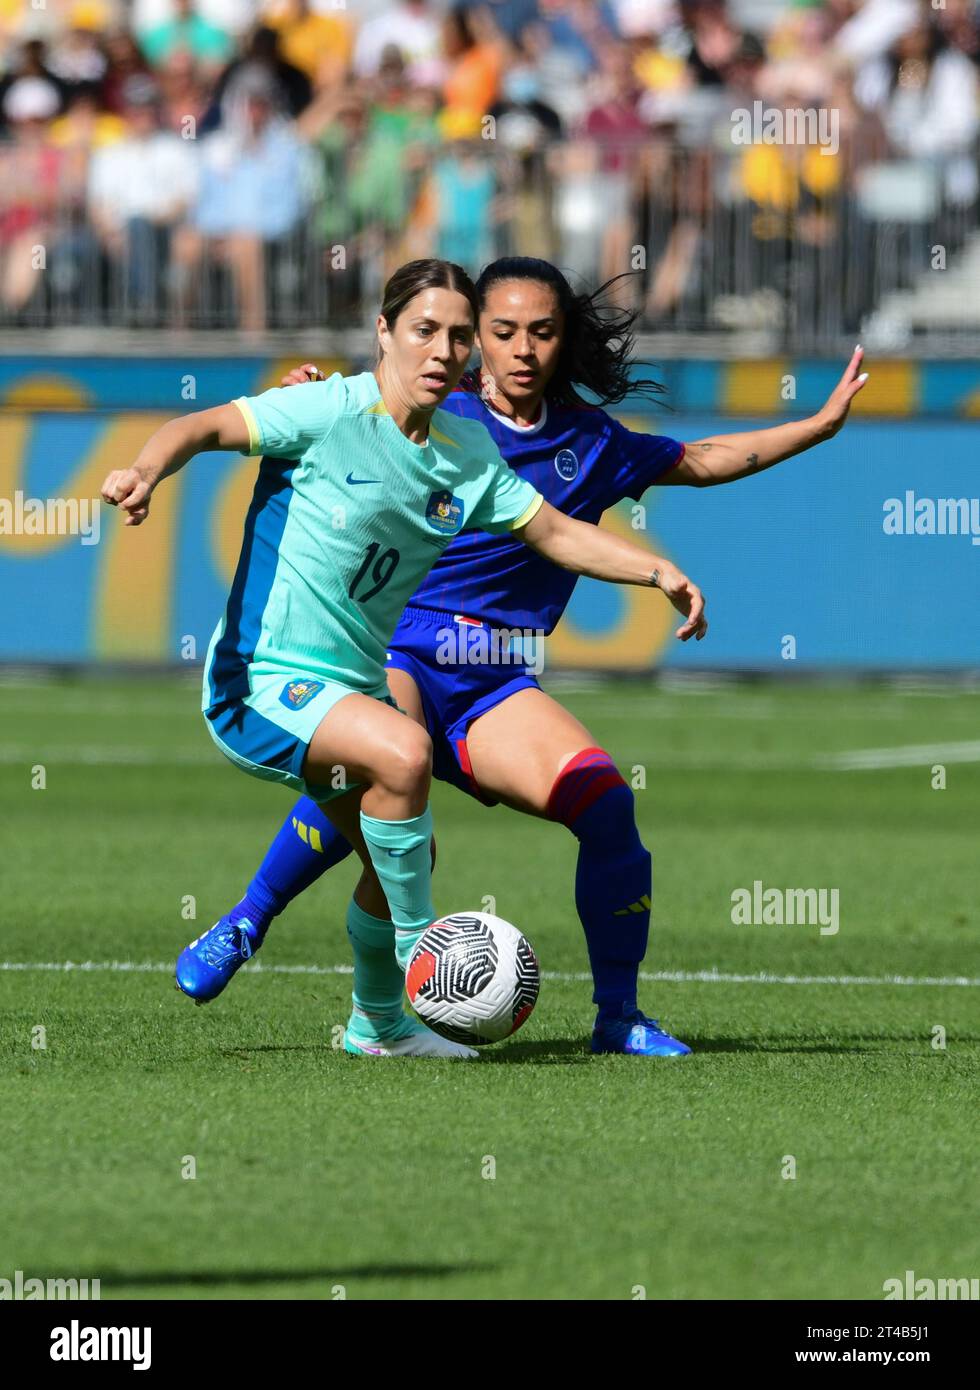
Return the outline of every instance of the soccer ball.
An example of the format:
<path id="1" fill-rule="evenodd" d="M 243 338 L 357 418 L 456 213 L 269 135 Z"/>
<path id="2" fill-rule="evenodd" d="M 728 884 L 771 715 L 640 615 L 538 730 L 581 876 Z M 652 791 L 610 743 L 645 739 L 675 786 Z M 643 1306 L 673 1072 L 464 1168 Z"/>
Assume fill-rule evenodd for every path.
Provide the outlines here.
<path id="1" fill-rule="evenodd" d="M 530 1015 L 538 996 L 540 981 L 539 963 L 529 942 L 517 928 L 499 917 L 481 912 L 456 913 L 433 922 L 422 934 L 411 957 L 406 974 L 407 994 L 420 1019 L 442 1037 L 477 1047 L 498 1041 L 516 1032 Z"/>

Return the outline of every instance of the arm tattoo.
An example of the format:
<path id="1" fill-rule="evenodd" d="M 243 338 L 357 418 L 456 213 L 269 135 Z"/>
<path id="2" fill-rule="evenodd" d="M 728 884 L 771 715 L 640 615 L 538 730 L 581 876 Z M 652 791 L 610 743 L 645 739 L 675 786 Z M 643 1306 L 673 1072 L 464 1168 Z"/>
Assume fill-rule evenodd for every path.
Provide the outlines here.
<path id="1" fill-rule="evenodd" d="M 759 457 L 757 453 L 752 453 L 747 458 L 746 462 L 753 467 L 758 467 L 759 463 Z"/>

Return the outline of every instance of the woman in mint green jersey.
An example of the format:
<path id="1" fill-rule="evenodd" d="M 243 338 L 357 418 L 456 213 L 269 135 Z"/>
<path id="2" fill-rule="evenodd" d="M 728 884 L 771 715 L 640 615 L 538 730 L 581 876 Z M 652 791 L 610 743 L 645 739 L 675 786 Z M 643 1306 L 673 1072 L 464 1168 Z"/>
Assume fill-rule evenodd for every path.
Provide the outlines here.
<path id="1" fill-rule="evenodd" d="M 401 997 L 402 973 L 417 938 L 436 915 L 431 899 L 429 791 L 432 753 L 428 732 L 393 706 L 384 671 L 387 644 L 409 597 L 449 543 L 463 529 L 510 533 L 561 567 L 605 581 L 659 587 L 685 618 L 675 635 L 700 640 L 707 628 L 702 594 L 669 560 L 556 510 L 505 464 L 485 425 L 438 409 L 462 377 L 472 350 L 479 305 L 474 287 L 464 270 L 450 262 L 423 259 L 401 267 L 388 282 L 377 322 L 379 362 L 375 371 L 275 390 L 169 421 L 150 438 L 131 467 L 110 473 L 101 492 L 135 526 L 146 520 L 154 487 L 200 452 L 226 448 L 262 456 L 239 562 L 226 611 L 212 638 L 205 667 L 203 708 L 211 736 L 228 758 L 250 774 L 306 792 L 354 846 L 365 868 L 350 910 L 355 919 L 378 923 L 390 910 L 387 945 L 367 931 L 364 943 Z M 358 1017 L 344 1041 L 350 1052 L 414 1055 L 476 1056 L 403 1015 L 375 1037 L 370 1018 Z"/>

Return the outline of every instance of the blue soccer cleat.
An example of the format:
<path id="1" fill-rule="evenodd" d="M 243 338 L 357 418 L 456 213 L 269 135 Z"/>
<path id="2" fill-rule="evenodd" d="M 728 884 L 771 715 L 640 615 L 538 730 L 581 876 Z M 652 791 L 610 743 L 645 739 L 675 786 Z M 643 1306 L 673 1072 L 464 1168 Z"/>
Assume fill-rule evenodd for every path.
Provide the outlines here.
<path id="1" fill-rule="evenodd" d="M 624 1010 L 621 1017 L 596 1023 L 592 1033 L 591 1049 L 592 1053 L 609 1053 L 646 1056 L 683 1056 L 691 1053 L 691 1048 L 662 1029 L 658 1021 L 647 1017 L 637 1008 Z"/>
<path id="2" fill-rule="evenodd" d="M 212 1001 L 225 989 L 237 971 L 261 946 L 265 933 L 256 928 L 247 917 L 232 925 L 226 915 L 181 952 L 176 963 L 176 986 L 200 1005 Z"/>

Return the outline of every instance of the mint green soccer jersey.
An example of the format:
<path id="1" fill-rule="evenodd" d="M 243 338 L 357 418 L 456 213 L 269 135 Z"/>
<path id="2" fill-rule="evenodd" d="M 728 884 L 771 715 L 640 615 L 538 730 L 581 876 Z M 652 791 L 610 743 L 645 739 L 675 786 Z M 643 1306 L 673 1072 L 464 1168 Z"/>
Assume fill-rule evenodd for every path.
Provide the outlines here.
<path id="1" fill-rule="evenodd" d="M 249 454 L 263 456 L 246 525 L 241 555 L 226 613 L 212 641 L 209 681 L 211 701 L 246 695 L 251 674 L 298 673 L 374 694 L 384 690 L 386 648 L 407 600 L 444 549 L 463 528 L 502 533 L 529 522 L 544 499 L 506 465 L 483 424 L 436 409 L 425 446 L 410 442 L 387 413 L 374 373 L 367 373 L 273 390 L 235 401 L 249 428 Z"/>

